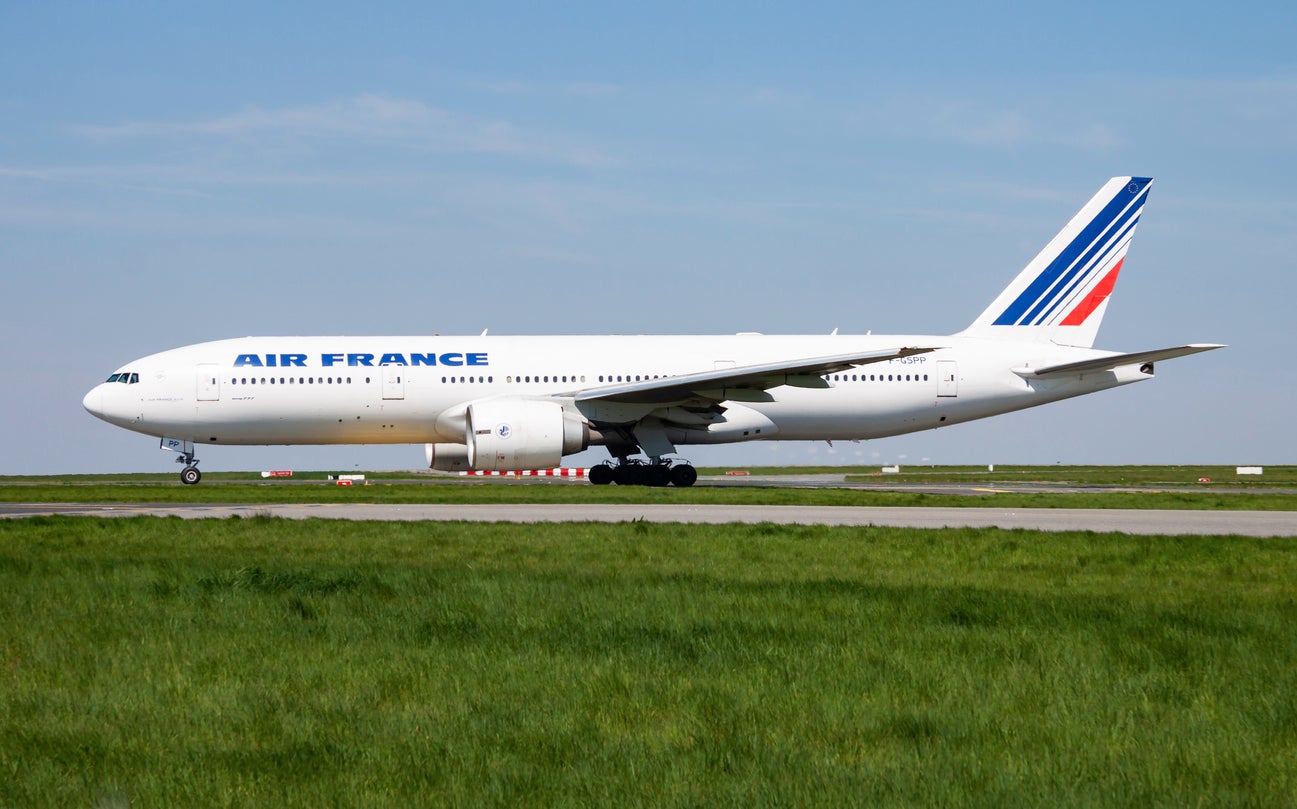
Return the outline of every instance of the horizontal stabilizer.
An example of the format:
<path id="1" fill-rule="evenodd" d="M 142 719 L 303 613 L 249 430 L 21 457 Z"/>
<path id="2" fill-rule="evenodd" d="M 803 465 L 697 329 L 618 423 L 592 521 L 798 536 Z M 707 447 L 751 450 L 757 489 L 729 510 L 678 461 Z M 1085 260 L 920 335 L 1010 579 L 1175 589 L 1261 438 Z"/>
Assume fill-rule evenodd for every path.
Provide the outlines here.
<path id="1" fill-rule="evenodd" d="M 1015 373 L 1026 378 L 1039 378 L 1072 376 L 1080 374 L 1111 370 L 1119 367 L 1147 363 L 1189 355 L 1225 347 L 1221 344 L 1190 344 L 1177 347 L 1108 356 L 1034 369 L 1015 369 Z"/>

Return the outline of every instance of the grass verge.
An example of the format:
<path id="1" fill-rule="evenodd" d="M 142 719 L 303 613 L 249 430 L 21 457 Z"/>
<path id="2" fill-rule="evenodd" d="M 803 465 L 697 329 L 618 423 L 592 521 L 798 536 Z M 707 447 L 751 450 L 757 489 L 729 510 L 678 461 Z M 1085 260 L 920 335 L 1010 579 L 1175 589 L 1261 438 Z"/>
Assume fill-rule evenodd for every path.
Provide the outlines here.
<path id="1" fill-rule="evenodd" d="M 197 486 L 185 486 L 177 482 L 112 483 L 0 484 L 0 502 L 23 503 L 253 503 L 549 503 L 562 504 L 585 503 L 877 506 L 943 506 L 1013 508 L 1129 508 L 1138 509 L 1297 510 L 1297 494 L 1280 492 L 1249 492 L 1233 490 L 1189 490 L 1014 493 L 946 494 L 846 488 L 829 488 L 697 486 L 689 489 L 609 486 L 592 486 L 583 482 L 528 483 L 519 481 L 469 482 L 454 480 L 432 483 L 376 482 L 371 485 L 343 487 L 328 484 L 205 482 Z"/>
<path id="2" fill-rule="evenodd" d="M 925 531 L 778 526 L 388 524 L 315 521 L 37 518 L 0 523 L 0 805 L 186 805 L 792 805 L 1276 806 L 1297 803 L 1297 641 L 1297 541 L 1040 533 L 996 530 Z"/>

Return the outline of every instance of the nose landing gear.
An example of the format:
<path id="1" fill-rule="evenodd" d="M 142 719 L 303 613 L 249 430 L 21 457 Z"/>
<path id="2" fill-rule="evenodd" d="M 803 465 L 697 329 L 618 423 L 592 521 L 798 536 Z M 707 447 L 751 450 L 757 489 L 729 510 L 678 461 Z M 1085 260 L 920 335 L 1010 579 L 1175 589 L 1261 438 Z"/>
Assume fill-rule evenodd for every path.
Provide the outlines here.
<path id="1" fill-rule="evenodd" d="M 193 442 L 183 440 L 163 437 L 160 442 L 160 450 L 180 453 L 175 462 L 185 464 L 180 474 L 180 481 L 186 485 L 197 485 L 201 480 L 202 476 L 200 471 L 197 467 L 198 461 L 195 457 L 195 448 Z"/>

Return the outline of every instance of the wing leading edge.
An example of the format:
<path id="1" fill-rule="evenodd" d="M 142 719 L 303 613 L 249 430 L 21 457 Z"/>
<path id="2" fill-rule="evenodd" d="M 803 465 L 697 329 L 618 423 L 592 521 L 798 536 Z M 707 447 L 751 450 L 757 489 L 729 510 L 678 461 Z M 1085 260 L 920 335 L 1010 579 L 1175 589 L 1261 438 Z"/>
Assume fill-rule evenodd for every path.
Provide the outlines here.
<path id="1" fill-rule="evenodd" d="M 567 394 L 578 402 L 603 401 L 631 404 L 661 404 L 699 398 L 720 400 L 726 398 L 724 391 L 761 391 L 785 385 L 801 387 L 829 387 L 821 376 L 847 370 L 853 367 L 937 351 L 941 346 L 892 348 L 875 351 L 779 361 L 586 389 Z"/>

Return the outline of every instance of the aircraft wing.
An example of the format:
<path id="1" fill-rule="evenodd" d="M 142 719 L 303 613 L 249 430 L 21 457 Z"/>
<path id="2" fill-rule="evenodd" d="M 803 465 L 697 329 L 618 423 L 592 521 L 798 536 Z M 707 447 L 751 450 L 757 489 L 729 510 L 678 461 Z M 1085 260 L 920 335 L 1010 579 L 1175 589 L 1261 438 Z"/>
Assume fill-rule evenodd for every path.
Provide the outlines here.
<path id="1" fill-rule="evenodd" d="M 1184 346 L 1109 356 L 1034 369 L 1018 369 L 1014 372 L 1026 378 L 1041 378 L 1071 376 L 1080 374 L 1110 370 L 1123 366 L 1150 363 L 1160 360 L 1175 358 L 1225 347 L 1221 344 L 1190 344 Z"/>
<path id="2" fill-rule="evenodd" d="M 576 401 L 601 401 L 643 404 L 675 402 L 698 398 L 721 400 L 741 397 L 745 392 L 759 400 L 760 394 L 768 389 L 785 385 L 804 387 L 829 387 L 821 375 L 844 371 L 854 367 L 936 351 L 941 346 L 892 348 L 868 352 L 795 359 L 737 367 L 585 389 L 572 394 Z"/>

